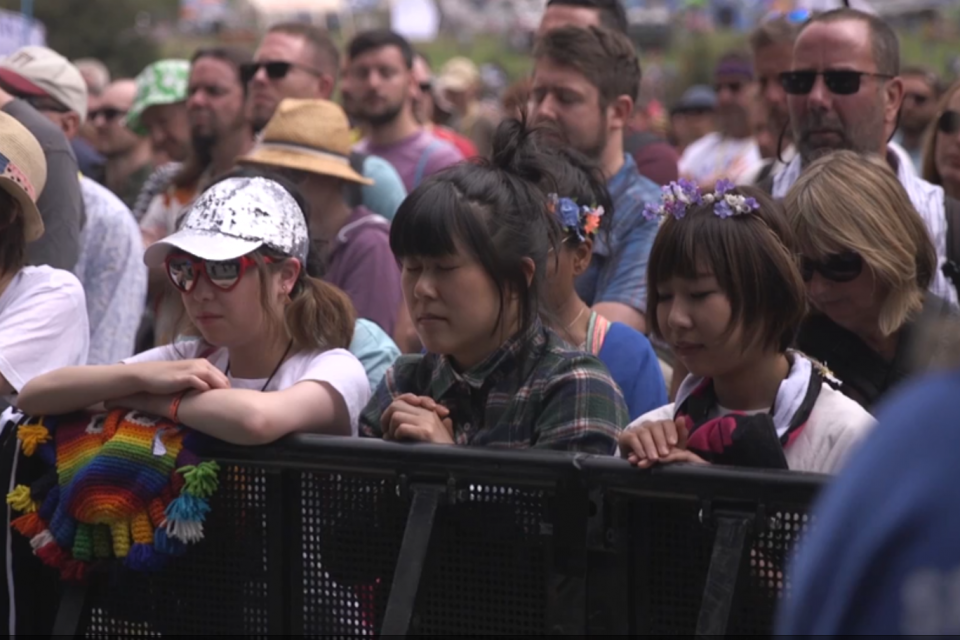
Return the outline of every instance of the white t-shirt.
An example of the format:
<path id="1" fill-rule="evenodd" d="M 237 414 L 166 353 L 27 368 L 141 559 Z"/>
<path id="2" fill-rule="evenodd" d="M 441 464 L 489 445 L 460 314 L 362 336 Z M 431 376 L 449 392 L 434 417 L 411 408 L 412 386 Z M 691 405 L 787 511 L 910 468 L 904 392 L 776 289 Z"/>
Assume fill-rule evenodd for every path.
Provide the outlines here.
<path id="1" fill-rule="evenodd" d="M 364 368 L 358 359 L 345 349 L 334 349 L 326 351 L 313 351 L 294 354 L 283 363 L 266 388 L 267 379 L 243 379 L 227 375 L 232 388 L 271 391 L 285 390 L 300 382 L 309 380 L 327 383 L 341 395 L 347 407 L 350 419 L 351 435 L 357 436 L 359 415 L 369 401 L 371 394 L 369 382 Z M 212 347 L 202 341 L 196 340 L 162 346 L 125 359 L 124 363 L 185 360 L 197 358 Z M 227 348 L 216 348 L 205 358 L 222 371 L 226 371 L 229 356 Z"/>
<path id="2" fill-rule="evenodd" d="M 29 267 L 21 269 L 0 296 L 0 373 L 18 393 L 33 377 L 67 366 L 86 365 L 90 336 L 84 291 L 77 277 L 69 272 L 45 266 Z M 7 396 L 4 401 L 14 405 L 14 397 Z"/>
<path id="3" fill-rule="evenodd" d="M 755 138 L 736 139 L 724 137 L 717 133 L 710 133 L 694 142 L 686 148 L 678 163 L 679 174 L 683 177 L 694 181 L 706 190 L 711 189 L 718 180 L 727 179 L 738 185 L 747 184 L 755 174 L 757 168 L 763 161 Z"/>

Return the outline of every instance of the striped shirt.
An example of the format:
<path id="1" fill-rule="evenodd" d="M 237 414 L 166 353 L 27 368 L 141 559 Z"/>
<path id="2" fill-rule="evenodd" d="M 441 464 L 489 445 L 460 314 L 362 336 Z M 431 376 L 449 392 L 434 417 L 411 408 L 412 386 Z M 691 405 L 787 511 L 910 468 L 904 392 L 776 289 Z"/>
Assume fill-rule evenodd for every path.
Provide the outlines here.
<path id="1" fill-rule="evenodd" d="M 909 166 L 899 160 L 899 155 L 892 149 L 888 149 L 888 160 L 892 168 L 895 168 L 900 182 L 905 189 L 911 201 L 926 225 L 938 258 L 938 267 L 928 290 L 947 301 L 954 307 L 958 306 L 957 292 L 941 271 L 947 259 L 947 227 L 945 207 L 945 195 L 942 187 L 930 183 L 917 176 Z M 802 170 L 802 159 L 798 154 L 774 179 L 773 197 L 782 199 L 798 179 Z"/>
<path id="2" fill-rule="evenodd" d="M 529 447 L 609 455 L 615 451 L 618 433 L 629 421 L 623 397 L 603 365 L 593 356 L 573 351 L 537 320 L 528 330 L 510 339 L 484 361 L 466 372 L 457 373 L 447 355 L 426 354 L 402 356 L 387 373 L 361 417 L 360 436 L 382 438 L 380 418 L 396 397 L 406 393 L 430 397 L 450 410 L 456 444 L 521 449 Z"/>

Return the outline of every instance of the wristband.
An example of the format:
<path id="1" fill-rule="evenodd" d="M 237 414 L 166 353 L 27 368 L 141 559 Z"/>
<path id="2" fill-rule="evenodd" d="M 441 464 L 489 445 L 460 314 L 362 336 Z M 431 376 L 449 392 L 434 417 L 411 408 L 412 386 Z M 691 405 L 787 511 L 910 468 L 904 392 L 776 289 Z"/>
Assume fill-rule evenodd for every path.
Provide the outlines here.
<path id="1" fill-rule="evenodd" d="M 174 396 L 169 409 L 168 414 L 171 421 L 179 425 L 178 413 L 179 407 L 182 400 L 188 391 L 182 391 Z"/>

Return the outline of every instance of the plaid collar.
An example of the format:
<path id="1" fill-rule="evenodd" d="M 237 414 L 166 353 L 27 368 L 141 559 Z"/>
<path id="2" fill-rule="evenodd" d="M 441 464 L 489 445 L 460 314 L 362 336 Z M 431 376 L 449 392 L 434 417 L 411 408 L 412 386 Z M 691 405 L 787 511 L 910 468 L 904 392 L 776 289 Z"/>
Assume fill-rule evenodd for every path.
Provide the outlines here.
<path id="1" fill-rule="evenodd" d="M 488 384 L 495 384 L 516 369 L 535 362 L 537 356 L 545 347 L 547 340 L 545 329 L 537 318 L 526 331 L 517 333 L 482 361 L 467 371 L 457 372 L 449 356 L 445 355 L 438 356 L 437 364 L 431 379 L 427 395 L 436 398 L 441 398 L 453 387 L 465 385 L 473 389 L 479 390 Z"/>

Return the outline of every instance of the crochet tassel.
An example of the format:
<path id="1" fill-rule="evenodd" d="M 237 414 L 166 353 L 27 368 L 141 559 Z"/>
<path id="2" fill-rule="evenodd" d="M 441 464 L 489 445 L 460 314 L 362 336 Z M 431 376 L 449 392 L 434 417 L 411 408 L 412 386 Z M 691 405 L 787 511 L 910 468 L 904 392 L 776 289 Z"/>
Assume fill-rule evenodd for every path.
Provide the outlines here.
<path id="1" fill-rule="evenodd" d="M 185 481 L 185 485 L 183 491 L 198 498 L 208 498 L 212 496 L 218 488 L 219 483 L 217 475 L 220 469 L 218 464 L 214 461 L 204 461 L 195 466 L 193 465 L 183 467 L 178 470 L 183 476 Z"/>
<path id="2" fill-rule="evenodd" d="M 11 526 L 22 535 L 28 538 L 32 538 L 38 535 L 47 528 L 45 523 L 37 513 L 28 513 L 12 521 Z"/>
<path id="3" fill-rule="evenodd" d="M 186 545 L 181 541 L 175 538 L 170 537 L 165 528 L 159 528 L 155 530 L 154 539 L 154 547 L 156 552 L 171 556 L 180 556 L 186 553 Z"/>
<path id="4" fill-rule="evenodd" d="M 61 568 L 61 580 L 68 582 L 84 582 L 87 576 L 88 564 L 77 560 L 66 560 Z"/>
<path id="5" fill-rule="evenodd" d="M 38 505 L 33 501 L 29 487 L 25 485 L 18 485 L 14 490 L 9 493 L 6 500 L 9 505 L 15 510 L 22 513 L 32 513 L 37 511 Z"/>
<path id="6" fill-rule="evenodd" d="M 157 553 L 152 544 L 142 544 L 138 543 L 131 546 L 130 551 L 125 560 L 124 563 L 128 568 L 139 571 L 158 571 L 163 568 L 165 562 L 163 556 Z"/>
<path id="7" fill-rule="evenodd" d="M 204 521 L 207 513 L 210 511 L 210 507 L 206 500 L 187 493 L 186 492 L 169 504 L 165 512 L 168 521 L 177 521 L 200 522 Z"/>
<path id="8" fill-rule="evenodd" d="M 110 558 L 112 554 L 110 528 L 106 525 L 94 525 L 93 534 L 93 553 L 95 558 L 102 559 Z"/>
<path id="9" fill-rule="evenodd" d="M 134 543 L 139 544 L 152 544 L 154 538 L 153 531 L 147 511 L 143 511 L 134 515 L 131 521 L 131 532 Z"/>
<path id="10" fill-rule="evenodd" d="M 110 528 L 113 541 L 113 547 L 114 555 L 118 558 L 122 558 L 126 557 L 130 549 L 130 536 L 129 523 L 124 521 L 111 524 Z"/>
<path id="11" fill-rule="evenodd" d="M 203 526 L 202 522 L 194 521 L 176 521 L 168 520 L 167 527 L 168 535 L 181 541 L 188 544 L 198 542 L 203 539 Z"/>
<path id="12" fill-rule="evenodd" d="M 18 430 L 17 437 L 22 441 L 22 450 L 25 456 L 32 457 L 39 446 L 51 441 L 51 435 L 48 429 L 43 425 L 41 420 L 41 423 L 36 425 L 23 425 Z"/>
<path id="13" fill-rule="evenodd" d="M 72 555 L 76 560 L 85 561 L 89 561 L 93 559 L 93 525 L 78 523 L 74 539 L 72 550 Z"/>

